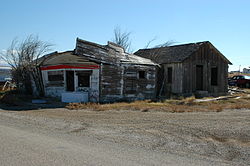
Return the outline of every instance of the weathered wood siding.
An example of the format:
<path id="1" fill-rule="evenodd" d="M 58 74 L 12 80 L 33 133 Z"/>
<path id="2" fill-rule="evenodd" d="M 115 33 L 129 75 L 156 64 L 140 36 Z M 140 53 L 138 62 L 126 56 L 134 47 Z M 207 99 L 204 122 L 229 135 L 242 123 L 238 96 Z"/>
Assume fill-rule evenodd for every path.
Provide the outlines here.
<path id="1" fill-rule="evenodd" d="M 155 66 L 131 65 L 133 66 L 127 65 L 128 66 L 124 66 L 124 71 L 123 80 L 124 86 L 123 84 L 124 90 L 123 89 L 124 97 L 128 100 L 133 99 L 137 100 L 136 99 L 142 100 L 140 99 L 150 99 L 155 98 L 156 88 L 156 70 Z M 139 72 L 145 72 L 144 78 L 140 78 L 139 76 Z M 135 76 L 132 76 L 126 73 L 135 73 Z M 131 90 L 131 83 L 133 84 L 132 86 L 135 87 L 134 90 Z"/>
<path id="2" fill-rule="evenodd" d="M 160 86 L 165 86 L 163 87 L 159 87 L 164 89 L 161 90 L 164 91 L 160 94 L 164 96 L 164 94 L 167 95 L 170 93 L 178 94 L 183 92 L 183 64 L 181 63 L 172 63 L 170 64 L 164 64 L 162 65 L 164 72 L 165 75 L 164 78 L 159 78 L 162 79 L 164 82 L 164 84 Z M 172 68 L 172 82 L 170 83 L 167 82 L 169 76 L 167 70 L 168 72 L 168 68 Z"/>
<path id="3" fill-rule="evenodd" d="M 137 65 L 127 65 L 123 64 L 119 65 L 113 65 L 101 64 L 100 75 L 101 79 L 100 86 L 100 97 L 102 102 L 110 102 L 126 100 L 130 101 L 135 100 L 150 99 L 155 98 L 156 70 L 155 66 Z M 139 71 L 145 71 L 145 78 L 139 78 Z"/>
<path id="4" fill-rule="evenodd" d="M 121 66 L 115 65 L 101 64 L 100 73 L 100 98 L 102 102 L 110 102 L 122 99 L 122 78 L 123 70 Z"/>
<path id="5" fill-rule="evenodd" d="M 190 94 L 195 92 L 196 90 L 196 66 L 199 65 L 203 66 L 203 85 L 202 90 L 207 92 L 211 94 L 222 94 L 227 92 L 227 82 L 228 64 L 211 45 L 205 43 L 202 47 L 191 56 L 183 62 L 183 93 L 186 94 Z M 218 69 L 218 85 L 214 86 L 215 85 L 211 85 L 211 68 L 213 67 L 217 67 Z"/>

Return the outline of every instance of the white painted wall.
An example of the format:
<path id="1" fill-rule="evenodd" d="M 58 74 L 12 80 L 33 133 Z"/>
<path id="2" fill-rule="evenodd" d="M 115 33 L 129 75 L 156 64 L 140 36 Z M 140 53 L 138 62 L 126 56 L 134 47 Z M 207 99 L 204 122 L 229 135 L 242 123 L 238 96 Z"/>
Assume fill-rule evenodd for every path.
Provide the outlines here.
<path id="1" fill-rule="evenodd" d="M 62 93 L 68 93 L 66 90 L 66 70 L 69 70 L 69 69 L 59 69 L 55 70 L 43 70 L 42 73 L 43 80 L 45 92 L 45 96 L 62 98 Z M 86 91 L 88 91 L 88 101 L 94 102 L 98 102 L 99 100 L 99 69 L 94 69 L 92 70 L 92 74 L 90 77 L 90 88 L 85 88 Z M 64 78 L 63 85 L 61 86 L 55 87 L 57 86 L 48 86 L 49 81 L 48 80 L 48 71 L 56 71 L 59 70 L 63 70 L 64 72 Z M 81 91 L 79 87 L 78 89 L 78 77 L 75 72 L 74 79 L 75 77 L 75 92 L 79 93 L 83 93 L 86 94 L 86 92 Z M 89 72 L 89 69 L 71 69 L 70 70 L 77 71 L 81 71 L 88 70 Z M 80 96 L 82 95 L 77 95 Z M 72 98 L 72 95 L 71 96 Z M 85 96 L 86 98 L 86 95 Z M 65 99 L 65 96 L 64 97 Z"/>

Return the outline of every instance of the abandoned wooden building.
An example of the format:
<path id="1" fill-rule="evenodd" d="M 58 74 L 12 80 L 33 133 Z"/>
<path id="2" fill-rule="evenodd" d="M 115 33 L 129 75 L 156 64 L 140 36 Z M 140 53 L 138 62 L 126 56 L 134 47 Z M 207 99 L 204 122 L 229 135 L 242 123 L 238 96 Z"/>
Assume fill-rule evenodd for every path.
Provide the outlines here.
<path id="1" fill-rule="evenodd" d="M 167 96 L 171 94 L 184 95 L 188 96 L 193 94 L 214 95 L 223 95 L 227 93 L 228 89 L 228 65 L 232 63 L 219 51 L 209 42 L 205 40 L 205 42 L 192 43 L 188 44 L 176 45 L 163 47 L 148 49 L 142 49 L 138 50 L 135 54 L 139 56 L 153 60 L 156 63 L 160 64 L 161 66 L 158 76 L 158 82 L 157 95 L 163 96 Z"/>
<path id="2" fill-rule="evenodd" d="M 131 101 L 132 100 L 150 99 L 155 98 L 157 64 L 150 60 L 131 54 L 126 53 L 123 48 L 111 42 L 106 45 L 101 45 L 87 41 L 82 40 L 77 38 L 76 42 L 76 46 L 74 50 L 59 53 L 57 52 L 49 54 L 41 58 L 40 68 L 43 82 L 45 95 L 55 97 L 61 97 L 63 102 L 111 102 L 123 100 Z"/>

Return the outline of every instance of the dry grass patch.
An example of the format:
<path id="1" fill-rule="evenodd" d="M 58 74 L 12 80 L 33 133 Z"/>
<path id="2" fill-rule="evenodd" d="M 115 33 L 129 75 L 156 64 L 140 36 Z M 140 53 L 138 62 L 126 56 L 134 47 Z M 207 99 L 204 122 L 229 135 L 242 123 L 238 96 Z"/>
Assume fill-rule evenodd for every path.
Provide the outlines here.
<path id="1" fill-rule="evenodd" d="M 239 99 L 235 98 L 230 98 L 225 100 L 221 100 L 209 102 L 205 103 L 207 102 L 200 103 L 205 107 L 209 108 L 207 109 L 215 110 L 219 112 L 225 109 L 250 109 L 250 97 L 246 95 L 241 95 Z"/>
<path id="2" fill-rule="evenodd" d="M 239 99 L 234 98 L 230 98 L 222 100 L 198 102 L 197 103 L 195 97 L 191 97 L 177 100 L 178 99 L 170 99 L 160 102 L 153 102 L 149 100 L 130 102 L 132 103 L 124 102 L 108 104 L 88 103 L 85 104 L 83 103 L 71 103 L 66 106 L 66 108 L 71 109 L 84 109 L 96 111 L 121 110 L 141 111 L 144 112 L 152 111 L 175 112 L 205 112 L 209 111 L 220 112 L 224 110 L 225 109 L 240 109 L 245 108 L 250 109 L 250 96 L 245 95 L 241 95 L 241 98 Z"/>

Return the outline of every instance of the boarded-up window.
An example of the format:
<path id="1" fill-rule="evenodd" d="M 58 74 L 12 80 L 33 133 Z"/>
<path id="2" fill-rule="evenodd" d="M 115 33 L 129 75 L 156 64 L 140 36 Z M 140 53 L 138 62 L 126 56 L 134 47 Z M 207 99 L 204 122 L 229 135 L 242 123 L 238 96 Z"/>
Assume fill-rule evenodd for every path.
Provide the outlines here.
<path id="1" fill-rule="evenodd" d="M 63 86 L 64 76 L 64 74 L 62 70 L 60 71 L 48 71 L 48 81 L 47 86 Z"/>
<path id="2" fill-rule="evenodd" d="M 139 71 L 139 79 L 145 79 L 146 77 L 146 72 L 144 71 Z"/>
<path id="3" fill-rule="evenodd" d="M 136 78 L 137 76 L 137 72 L 127 72 L 125 73 L 126 77 L 132 77 Z"/>
<path id="4" fill-rule="evenodd" d="M 136 87 L 137 89 L 136 84 L 136 80 L 132 79 L 127 79 L 125 83 L 125 93 L 128 94 L 132 94 L 136 93 Z"/>
<path id="5" fill-rule="evenodd" d="M 92 71 L 79 71 L 78 73 L 77 71 L 78 79 L 78 87 L 90 87 L 90 76 L 92 73 Z"/>
<path id="6" fill-rule="evenodd" d="M 218 68 L 216 67 L 212 67 L 211 70 L 211 85 L 215 85 L 214 86 L 218 85 Z"/>
<path id="7" fill-rule="evenodd" d="M 138 77 L 137 76 L 138 72 L 136 71 L 137 72 L 133 71 L 127 71 L 125 74 L 125 80 L 124 78 L 125 86 L 125 94 L 135 94 L 136 92 L 136 87 L 137 89 L 136 85 L 136 81 Z"/>
<path id="8" fill-rule="evenodd" d="M 167 83 L 172 83 L 172 67 L 168 67 L 167 70 Z"/>
<path id="9" fill-rule="evenodd" d="M 63 71 L 48 71 L 48 81 L 63 81 L 64 79 L 63 75 Z"/>

